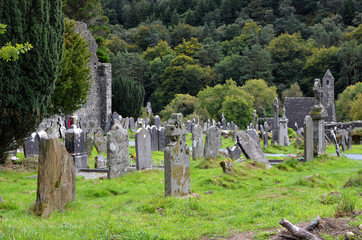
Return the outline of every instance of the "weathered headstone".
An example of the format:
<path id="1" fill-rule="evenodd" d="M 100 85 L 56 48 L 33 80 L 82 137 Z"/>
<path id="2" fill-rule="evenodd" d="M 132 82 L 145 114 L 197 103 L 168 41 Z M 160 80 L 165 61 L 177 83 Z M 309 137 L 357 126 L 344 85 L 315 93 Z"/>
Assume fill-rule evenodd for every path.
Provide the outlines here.
<path id="1" fill-rule="evenodd" d="M 35 155 L 38 156 L 39 154 L 39 146 L 40 138 L 38 134 L 36 133 L 32 133 L 27 140 L 23 143 L 23 147 L 24 153 L 25 158 L 29 158 Z"/>
<path id="2" fill-rule="evenodd" d="M 250 137 L 254 139 L 260 147 L 260 143 L 258 134 L 254 128 L 250 128 L 246 130 L 246 133 L 250 135 Z"/>
<path id="3" fill-rule="evenodd" d="M 227 174 L 233 172 L 233 170 L 235 166 L 232 160 L 230 159 L 227 159 L 223 160 L 221 163 L 220 161 L 220 165 L 222 168 L 224 173 Z"/>
<path id="4" fill-rule="evenodd" d="M 262 151 L 260 145 L 252 138 L 246 132 L 240 131 L 237 135 L 237 143 L 246 158 L 260 162 L 264 164 L 268 168 L 272 167 Z"/>
<path id="5" fill-rule="evenodd" d="M 112 125 L 112 120 L 113 116 L 110 112 L 107 117 L 107 120 L 104 128 L 104 132 L 106 133 L 111 129 Z"/>
<path id="6" fill-rule="evenodd" d="M 106 160 L 104 156 L 103 155 L 99 155 L 95 157 L 95 163 L 94 167 L 97 168 L 105 168 L 106 166 L 107 161 Z"/>
<path id="7" fill-rule="evenodd" d="M 305 117 L 304 126 L 304 157 L 305 161 L 310 161 L 312 160 L 314 156 L 313 147 L 313 121 L 309 114 Z"/>
<path id="8" fill-rule="evenodd" d="M 107 165 L 109 169 L 107 173 L 107 178 L 114 178 L 119 177 L 127 173 L 128 168 L 129 164 L 129 141 L 128 132 L 119 125 L 114 125 L 107 134 Z"/>
<path id="9" fill-rule="evenodd" d="M 227 124 L 227 122 L 225 118 L 223 113 L 222 112 L 222 117 L 221 122 L 222 130 L 227 130 L 226 122 Z"/>
<path id="10" fill-rule="evenodd" d="M 347 133 L 346 130 L 342 129 L 338 131 L 340 135 L 340 140 L 343 153 L 344 152 L 347 150 L 347 135 L 346 137 Z"/>
<path id="11" fill-rule="evenodd" d="M 129 127 L 131 130 L 135 130 L 135 121 L 133 117 L 130 117 L 129 122 Z"/>
<path id="12" fill-rule="evenodd" d="M 149 130 L 151 137 L 151 150 L 154 151 L 158 151 L 158 131 L 157 127 L 153 125 L 153 126 L 147 129 Z"/>
<path id="13" fill-rule="evenodd" d="M 203 131 L 202 127 L 198 124 L 196 124 L 193 129 L 192 136 L 192 157 L 193 159 L 197 159 L 203 157 L 204 148 L 203 145 Z"/>
<path id="14" fill-rule="evenodd" d="M 231 130 L 234 130 L 235 128 L 235 123 L 232 121 L 230 125 L 231 125 Z"/>
<path id="15" fill-rule="evenodd" d="M 236 124 L 234 127 L 233 134 L 233 141 L 236 142 L 237 141 L 236 137 L 238 132 L 239 132 L 239 128 Z"/>
<path id="16" fill-rule="evenodd" d="M 338 144 L 336 137 L 336 136 L 333 130 L 330 130 L 334 143 L 337 156 L 340 157 L 341 155 L 341 151 Z"/>
<path id="17" fill-rule="evenodd" d="M 156 115 L 154 121 L 154 125 L 158 128 L 159 128 L 161 123 L 160 118 L 158 115 Z"/>
<path id="18" fill-rule="evenodd" d="M 76 116 L 72 115 L 72 123 L 71 128 L 68 129 L 66 133 L 65 140 L 65 146 L 68 152 L 70 153 L 74 160 L 74 164 L 76 169 L 85 168 L 89 168 L 88 163 L 88 157 L 87 153 L 85 149 L 85 138 L 83 130 L 77 127 L 77 120 Z"/>
<path id="19" fill-rule="evenodd" d="M 71 155 L 67 151 L 64 145 L 57 139 L 48 139 L 42 138 L 40 141 L 40 146 L 39 165 L 37 182 L 37 195 L 35 208 L 35 212 L 39 215 L 45 217 L 50 216 L 53 212 L 62 208 L 69 202 L 75 199 L 76 176 L 75 172 L 74 161 Z"/>
<path id="20" fill-rule="evenodd" d="M 268 145 L 268 133 L 265 131 L 263 126 L 261 125 L 260 124 L 260 129 L 262 137 L 264 143 L 264 147 L 265 149 Z"/>
<path id="21" fill-rule="evenodd" d="M 106 153 L 107 151 L 107 141 L 103 131 L 101 128 L 98 128 L 94 135 L 94 145 L 98 153 Z"/>
<path id="22" fill-rule="evenodd" d="M 274 117 L 272 133 L 272 138 L 271 145 L 276 145 L 278 144 L 279 136 L 278 138 L 279 130 L 279 121 L 278 112 L 279 106 L 277 96 L 274 101 L 273 107 L 274 111 Z"/>
<path id="23" fill-rule="evenodd" d="M 214 158 L 215 158 L 218 156 L 219 152 L 219 148 L 221 147 L 221 143 L 222 143 L 220 130 L 215 126 L 213 125 L 207 130 L 206 135 L 204 150 L 204 155 L 205 159 Z"/>
<path id="24" fill-rule="evenodd" d="M 151 138 L 150 132 L 148 131 L 144 128 L 139 128 L 136 133 L 135 139 L 136 155 L 136 169 L 138 170 L 147 169 L 152 167 Z"/>
<path id="25" fill-rule="evenodd" d="M 256 113 L 256 111 L 255 108 L 252 114 L 252 120 L 250 126 L 251 129 L 254 129 L 255 127 Z"/>
<path id="26" fill-rule="evenodd" d="M 188 133 L 191 133 L 192 131 L 192 123 L 189 119 L 186 124 L 187 124 L 187 129 Z"/>
<path id="27" fill-rule="evenodd" d="M 238 145 L 237 144 L 236 142 L 235 145 L 233 147 L 229 147 L 228 145 L 227 149 L 228 153 L 229 153 L 231 158 L 235 160 L 239 159 L 241 155 L 241 151 Z"/>
<path id="28" fill-rule="evenodd" d="M 158 150 L 160 151 L 164 151 L 165 147 L 167 146 L 166 139 L 166 132 L 164 127 L 160 127 L 158 130 Z"/>
<path id="29" fill-rule="evenodd" d="M 171 141 L 166 148 L 164 154 L 165 168 L 164 172 L 165 176 L 165 196 L 180 196 L 188 194 L 191 192 L 190 179 L 190 154 L 189 149 L 187 145 L 182 136 L 186 135 L 187 132 L 183 124 L 183 117 L 181 113 L 173 113 L 171 116 L 171 123 L 166 126 L 166 136 L 170 137 Z"/>
<path id="30" fill-rule="evenodd" d="M 88 157 L 90 157 L 92 153 L 94 142 L 94 138 L 93 140 L 94 134 L 88 134 L 86 135 L 85 144 L 85 149 L 87 153 Z"/>
<path id="31" fill-rule="evenodd" d="M 279 138 L 279 145 L 282 146 L 289 146 L 288 125 L 287 127 L 288 120 L 285 115 L 285 107 L 283 107 L 283 117 L 279 119 Z"/>
<path id="32" fill-rule="evenodd" d="M 149 118 L 152 113 L 152 111 L 151 102 L 147 102 L 146 109 L 146 111 Z"/>

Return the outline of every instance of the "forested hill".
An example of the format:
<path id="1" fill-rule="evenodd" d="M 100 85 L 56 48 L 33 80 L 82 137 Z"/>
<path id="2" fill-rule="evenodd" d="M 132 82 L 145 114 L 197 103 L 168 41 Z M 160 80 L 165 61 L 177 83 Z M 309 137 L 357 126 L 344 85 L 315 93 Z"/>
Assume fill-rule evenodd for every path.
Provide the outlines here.
<path id="1" fill-rule="evenodd" d="M 264 79 L 269 87 L 276 86 L 279 97 L 300 95 L 312 96 L 311 89 L 315 78 L 322 78 L 326 70 L 330 69 L 335 78 L 335 97 L 348 86 L 361 81 L 362 72 L 362 1 L 354 0 L 213 0 L 83 0 L 95 6 L 86 20 L 70 11 L 65 11 L 66 15 L 89 24 L 101 47 L 98 54 L 102 61 L 112 61 L 114 81 L 128 81 L 134 90 L 142 93 L 141 84 L 146 92 L 144 102 L 151 101 L 155 112 L 162 110 L 179 93 L 195 96 L 207 86 L 223 84 L 230 78 L 239 86 L 243 86 L 248 79 Z M 108 23 L 101 19 L 102 14 L 108 18 Z M 69 1 L 63 0 L 65 7 Z"/>

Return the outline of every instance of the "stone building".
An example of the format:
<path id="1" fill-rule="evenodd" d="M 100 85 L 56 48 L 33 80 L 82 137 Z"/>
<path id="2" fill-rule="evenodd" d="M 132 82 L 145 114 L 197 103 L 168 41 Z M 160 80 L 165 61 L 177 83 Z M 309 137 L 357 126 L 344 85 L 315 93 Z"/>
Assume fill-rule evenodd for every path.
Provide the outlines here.
<path id="1" fill-rule="evenodd" d="M 110 63 L 101 63 L 99 62 L 96 54 L 98 47 L 92 35 L 88 29 L 86 24 L 81 22 L 76 22 L 76 32 L 81 32 L 81 36 L 83 37 L 90 43 L 89 48 L 92 54 L 91 60 L 90 64 L 92 73 L 92 86 L 88 94 L 88 98 L 87 102 L 84 107 L 79 110 L 75 113 L 78 117 L 80 124 L 82 128 L 86 133 L 100 127 L 104 130 L 107 121 L 107 117 L 111 112 L 111 104 L 112 90 L 111 86 L 112 78 L 112 68 Z"/>
<path id="2" fill-rule="evenodd" d="M 284 101 L 284 105 L 286 110 L 286 117 L 289 121 L 287 126 L 296 130 L 295 123 L 297 123 L 299 127 L 303 127 L 305 116 L 309 114 L 312 107 L 318 103 L 315 97 L 286 97 Z M 320 92 L 320 97 L 322 105 L 326 108 L 328 115 L 325 120 L 327 122 L 336 122 L 336 117 L 334 101 L 334 78 L 329 69 L 328 69 L 325 74 L 322 80 L 321 86 L 319 88 L 318 92 Z"/>

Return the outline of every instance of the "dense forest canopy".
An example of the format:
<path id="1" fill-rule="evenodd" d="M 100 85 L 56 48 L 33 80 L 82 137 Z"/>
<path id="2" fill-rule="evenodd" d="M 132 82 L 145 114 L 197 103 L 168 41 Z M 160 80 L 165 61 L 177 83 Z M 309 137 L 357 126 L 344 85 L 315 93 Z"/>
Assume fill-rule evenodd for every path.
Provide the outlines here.
<path id="1" fill-rule="evenodd" d="M 263 79 L 266 83 L 266 88 L 274 86 L 280 99 L 294 94 L 312 97 L 312 86 L 315 78 L 321 78 L 328 68 L 335 77 L 335 97 L 349 86 L 361 81 L 362 72 L 362 1 L 353 0 L 229 0 L 83 0 L 84 7 L 87 3 L 94 4 L 93 19 L 108 19 L 108 23 L 98 20 L 90 24 L 103 52 L 109 55 L 111 64 L 121 67 L 116 70 L 129 80 L 140 82 L 144 89 L 139 88 L 139 94 L 143 96 L 144 90 L 144 103 L 150 101 L 155 113 L 159 113 L 175 98 L 176 94 L 187 94 L 195 96 L 207 86 L 213 87 L 219 84 L 225 84 L 227 79 L 231 79 L 241 88 L 249 79 Z M 261 109 L 257 114 L 268 117 L 272 111 L 256 105 L 254 99 L 254 108 Z M 102 10 L 98 9 L 100 2 Z"/>

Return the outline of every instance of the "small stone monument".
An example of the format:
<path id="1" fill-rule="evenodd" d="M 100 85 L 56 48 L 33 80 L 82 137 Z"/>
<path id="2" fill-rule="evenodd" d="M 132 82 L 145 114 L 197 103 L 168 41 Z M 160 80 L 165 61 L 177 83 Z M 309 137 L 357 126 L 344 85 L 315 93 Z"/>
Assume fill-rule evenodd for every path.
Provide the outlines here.
<path id="1" fill-rule="evenodd" d="M 89 168 L 88 163 L 88 157 L 87 153 L 85 149 L 85 138 L 83 130 L 77 127 L 77 117 L 73 114 L 71 118 L 72 120 L 71 127 L 66 131 L 65 140 L 65 146 L 68 152 L 70 153 L 74 160 L 74 164 L 76 169 L 85 168 Z"/>
<path id="2" fill-rule="evenodd" d="M 98 128 L 96 132 L 94 134 L 94 145 L 98 153 L 106 153 L 107 151 L 107 141 L 103 131 L 101 128 Z"/>
<path id="3" fill-rule="evenodd" d="M 59 139 L 49 139 L 41 138 L 40 143 L 39 168 L 37 182 L 37 195 L 35 209 L 35 214 L 45 217 L 50 216 L 53 212 L 62 208 L 69 202 L 75 200 L 76 186 L 76 176 L 73 158 L 67 151 L 63 143 L 60 142 Z"/>
<path id="4" fill-rule="evenodd" d="M 153 151 L 157 151 L 159 150 L 158 141 L 159 141 L 158 134 L 158 130 L 156 126 L 154 125 L 148 129 L 150 133 L 151 137 L 151 150 Z"/>
<path id="5" fill-rule="evenodd" d="M 203 157 L 204 148 L 203 145 L 203 131 L 202 127 L 198 124 L 196 124 L 193 129 L 192 136 L 192 157 L 193 159 L 197 159 Z"/>
<path id="6" fill-rule="evenodd" d="M 150 116 L 152 113 L 152 111 L 151 102 L 147 102 L 146 109 L 146 113 L 147 111 L 148 118 L 150 118 Z"/>
<path id="7" fill-rule="evenodd" d="M 313 147 L 313 121 L 309 114 L 305 117 L 304 124 L 304 157 L 305 161 L 310 161 L 312 160 L 314 156 Z"/>
<path id="8" fill-rule="evenodd" d="M 37 157 L 39 154 L 39 148 L 40 138 L 38 134 L 36 133 L 32 133 L 23 144 L 23 146 L 24 154 L 25 158 L 29 158 L 36 155 Z"/>
<path id="9" fill-rule="evenodd" d="M 278 133 L 279 141 L 279 145 L 282 146 L 289 146 L 288 125 L 287 127 L 288 120 L 285 115 L 285 107 L 283 107 L 283 116 L 280 120 L 279 118 L 279 135 Z"/>
<path id="10" fill-rule="evenodd" d="M 264 143 L 264 147 L 265 149 L 268 145 L 268 133 L 265 131 L 263 126 L 261 125 L 260 124 L 260 129 L 262 137 Z"/>
<path id="11" fill-rule="evenodd" d="M 137 130 L 135 138 L 136 158 L 136 169 L 139 170 L 148 169 L 152 167 L 152 163 L 151 142 L 151 136 L 149 131 L 142 127 Z"/>
<path id="12" fill-rule="evenodd" d="M 214 125 L 213 125 L 207 130 L 206 135 L 204 150 L 204 155 L 205 159 L 216 158 L 219 154 L 219 150 L 222 144 L 221 134 L 219 129 Z"/>
<path id="13" fill-rule="evenodd" d="M 273 107 L 274 111 L 274 117 L 272 133 L 272 138 L 271 145 L 276 145 L 278 144 L 279 136 L 278 138 L 279 130 L 279 119 L 278 112 L 279 106 L 277 96 L 274 101 Z"/>
<path id="14" fill-rule="evenodd" d="M 158 130 L 158 150 L 160 151 L 164 151 L 165 147 L 167 146 L 166 133 L 165 129 L 164 127 L 160 127 Z"/>
<path id="15" fill-rule="evenodd" d="M 256 113 L 256 111 L 255 108 L 252 114 L 252 120 L 250 126 L 251 129 L 254 129 L 255 127 Z"/>
<path id="16" fill-rule="evenodd" d="M 160 118 L 157 114 L 154 119 L 154 125 L 158 128 L 159 128 L 161 123 Z"/>
<path id="17" fill-rule="evenodd" d="M 135 130 L 135 121 L 133 117 L 130 117 L 129 122 L 129 127 L 131 130 Z"/>
<path id="18" fill-rule="evenodd" d="M 226 124 L 227 122 L 225 118 L 223 112 L 222 114 L 221 124 L 222 126 L 222 130 L 227 130 L 227 125 Z"/>
<path id="19" fill-rule="evenodd" d="M 236 137 L 238 132 L 239 132 L 239 127 L 235 124 L 233 132 L 233 141 L 236 142 L 237 141 Z"/>
<path id="20" fill-rule="evenodd" d="M 222 166 L 223 171 L 225 174 L 229 174 L 229 173 L 233 172 L 233 170 L 235 166 L 232 160 L 230 159 L 226 159 L 221 162 L 220 163 L 221 168 Z"/>
<path id="21" fill-rule="evenodd" d="M 191 133 L 192 131 L 192 122 L 189 120 L 188 119 L 186 125 L 187 123 L 187 129 L 188 133 Z"/>
<path id="22" fill-rule="evenodd" d="M 239 159 L 241 155 L 241 151 L 238 145 L 237 144 L 236 142 L 233 147 L 229 147 L 228 145 L 227 149 L 228 153 L 229 153 L 231 158 L 235 160 L 238 160 Z"/>
<path id="23" fill-rule="evenodd" d="M 187 132 L 183 124 L 183 117 L 181 113 L 173 113 L 171 116 L 171 121 L 166 127 L 166 136 L 170 137 L 171 141 L 165 149 L 164 156 L 164 162 L 165 167 L 164 171 L 165 177 L 165 196 L 180 196 L 188 194 L 191 192 L 190 179 L 190 152 L 188 147 L 182 136 L 186 135 Z"/>
<path id="24" fill-rule="evenodd" d="M 105 168 L 106 166 L 107 161 L 103 155 L 99 155 L 95 157 L 95 163 L 94 167 L 97 168 Z"/>
<path id="25" fill-rule="evenodd" d="M 120 125 L 116 124 L 110 130 L 107 134 L 107 164 L 108 168 L 107 177 L 110 178 L 115 178 L 120 177 L 126 173 L 127 173 L 129 165 L 129 139 L 128 132 L 124 129 Z"/>

